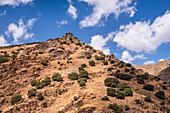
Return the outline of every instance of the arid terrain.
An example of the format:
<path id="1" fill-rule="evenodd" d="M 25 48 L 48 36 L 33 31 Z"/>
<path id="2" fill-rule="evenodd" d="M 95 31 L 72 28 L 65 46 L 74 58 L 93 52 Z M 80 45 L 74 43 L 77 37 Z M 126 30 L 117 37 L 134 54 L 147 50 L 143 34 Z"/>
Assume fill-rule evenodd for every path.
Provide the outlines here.
<path id="1" fill-rule="evenodd" d="M 155 77 L 155 73 L 161 73 L 161 71 L 168 67 L 155 65 L 155 70 L 158 72 L 152 72 L 152 66 L 144 68 L 143 67 L 135 66 L 135 68 L 128 63 L 119 60 L 113 55 L 105 55 L 102 51 L 96 50 L 92 47 L 78 40 L 78 38 L 73 36 L 72 33 L 68 33 L 60 38 L 54 39 L 50 39 L 45 42 L 36 43 L 5 47 L 0 47 L 0 112 L 7 113 L 166 113 L 170 113 L 170 83 L 163 80 L 159 76 Z M 143 71 L 137 70 L 142 69 Z"/>

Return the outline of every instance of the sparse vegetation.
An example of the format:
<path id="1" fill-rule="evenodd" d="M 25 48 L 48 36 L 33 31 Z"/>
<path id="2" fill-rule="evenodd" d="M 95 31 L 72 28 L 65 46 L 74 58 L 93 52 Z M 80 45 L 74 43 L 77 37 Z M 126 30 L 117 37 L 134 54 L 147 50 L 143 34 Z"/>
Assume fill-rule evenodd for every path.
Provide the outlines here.
<path id="1" fill-rule="evenodd" d="M 165 98 L 165 93 L 163 91 L 159 91 L 155 93 L 155 96 L 160 99 L 164 100 Z"/>
<path id="2" fill-rule="evenodd" d="M 95 66 L 95 62 L 93 61 L 89 61 L 89 65 L 91 66 Z"/>
<path id="3" fill-rule="evenodd" d="M 11 98 L 10 102 L 12 106 L 13 105 L 16 104 L 16 103 L 21 101 L 22 100 L 22 96 L 20 95 L 15 95 Z"/>
<path id="4" fill-rule="evenodd" d="M 154 90 L 154 86 L 149 84 L 147 84 L 142 88 L 149 91 L 153 91 Z"/>
<path id="5" fill-rule="evenodd" d="M 113 78 L 106 78 L 104 82 L 106 86 L 111 87 L 118 87 L 116 86 L 120 83 L 119 82 L 117 79 Z"/>

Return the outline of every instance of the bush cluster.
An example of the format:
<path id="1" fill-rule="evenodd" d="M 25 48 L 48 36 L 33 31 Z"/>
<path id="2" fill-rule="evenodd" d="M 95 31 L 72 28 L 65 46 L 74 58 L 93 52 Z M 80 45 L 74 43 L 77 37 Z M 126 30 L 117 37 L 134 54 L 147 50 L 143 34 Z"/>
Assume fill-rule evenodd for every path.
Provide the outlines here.
<path id="1" fill-rule="evenodd" d="M 118 99 L 124 99 L 125 97 L 125 95 L 123 91 L 118 91 L 116 97 Z"/>
<path id="2" fill-rule="evenodd" d="M 103 54 L 102 54 L 99 56 L 95 55 L 95 60 L 104 60 L 105 59 L 105 55 Z"/>
<path id="3" fill-rule="evenodd" d="M 32 89 L 28 91 L 27 96 L 28 94 L 28 97 L 36 96 L 36 90 L 37 89 L 33 88 Z"/>
<path id="4" fill-rule="evenodd" d="M 147 84 L 142 88 L 149 91 L 153 91 L 154 90 L 154 86 L 149 84 Z"/>
<path id="5" fill-rule="evenodd" d="M 59 81 L 57 82 L 63 81 L 63 76 L 62 78 L 60 73 L 54 73 L 52 77 L 53 82 L 54 81 Z"/>
<path id="6" fill-rule="evenodd" d="M 117 87 L 117 86 L 119 83 L 119 81 L 115 78 L 106 78 L 104 82 L 106 86 L 111 87 Z"/>
<path id="7" fill-rule="evenodd" d="M 117 77 L 115 78 L 118 78 L 124 80 L 130 80 L 132 77 L 130 75 L 121 73 L 116 73 L 113 75 Z"/>
<path id="8" fill-rule="evenodd" d="M 89 61 L 89 65 L 91 66 L 95 66 L 95 62 L 93 61 Z"/>
<path id="9" fill-rule="evenodd" d="M 10 102 L 12 106 L 13 105 L 16 104 L 16 103 L 21 101 L 22 100 L 22 96 L 20 95 L 15 95 L 11 98 Z"/>
<path id="10" fill-rule="evenodd" d="M 126 88 L 130 88 L 130 86 L 126 83 L 119 83 L 118 86 L 118 88 L 122 91 Z"/>
<path id="11" fill-rule="evenodd" d="M 109 98 L 106 96 L 105 96 L 100 99 L 104 101 L 109 101 Z"/>
<path id="12" fill-rule="evenodd" d="M 47 66 L 48 60 L 41 60 L 41 64 L 45 66 Z"/>
<path id="13" fill-rule="evenodd" d="M 116 113 L 122 113 L 123 109 L 121 106 L 117 105 L 117 103 L 112 103 L 114 104 L 110 104 L 109 107 L 109 108 L 114 110 L 115 112 Z"/>
<path id="14" fill-rule="evenodd" d="M 9 61 L 8 57 L 0 56 L 0 63 L 4 63 L 8 61 Z"/>
<path id="15" fill-rule="evenodd" d="M 163 91 L 159 91 L 155 93 L 155 96 L 160 99 L 164 100 L 165 98 L 165 93 Z"/>

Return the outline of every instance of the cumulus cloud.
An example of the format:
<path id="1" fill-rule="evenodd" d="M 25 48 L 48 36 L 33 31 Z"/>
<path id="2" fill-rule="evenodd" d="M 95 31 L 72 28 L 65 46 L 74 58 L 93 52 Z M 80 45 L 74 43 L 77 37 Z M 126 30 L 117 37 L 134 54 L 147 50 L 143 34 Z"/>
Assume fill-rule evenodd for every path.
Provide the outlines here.
<path id="1" fill-rule="evenodd" d="M 0 38 L 0 46 L 8 46 L 9 45 L 5 39 L 3 35 L 1 35 Z"/>
<path id="2" fill-rule="evenodd" d="M 154 64 L 154 61 L 152 60 L 151 61 L 147 61 L 143 63 L 145 64 L 143 65 Z"/>
<path id="3" fill-rule="evenodd" d="M 60 25 L 64 25 L 68 24 L 68 21 L 67 20 L 64 20 L 60 21 L 56 21 L 56 25 L 57 24 L 59 25 L 56 27 L 60 27 Z"/>
<path id="4" fill-rule="evenodd" d="M 6 10 L 4 10 L 1 14 L 0 12 L 0 16 L 2 16 L 6 15 Z"/>
<path id="5" fill-rule="evenodd" d="M 113 38 L 114 33 L 112 31 L 111 34 L 110 32 L 106 38 L 102 38 L 104 37 L 100 35 L 96 35 L 91 37 L 91 41 L 90 45 L 96 49 L 103 51 L 105 54 L 110 54 L 110 49 L 106 47 L 104 46 L 106 46 L 108 41 Z"/>
<path id="6" fill-rule="evenodd" d="M 148 59 L 142 54 L 140 55 L 138 54 L 134 56 L 133 56 L 126 50 L 122 53 L 121 60 L 122 60 L 128 63 L 133 63 L 131 62 L 137 59 Z"/>
<path id="7" fill-rule="evenodd" d="M 19 4 L 25 5 L 34 1 L 35 0 L 0 0 L 0 6 L 8 5 L 11 6 L 15 6 L 13 7 L 18 6 L 21 5 Z"/>
<path id="8" fill-rule="evenodd" d="M 169 31 L 170 27 L 170 19 L 170 12 L 168 11 L 162 16 L 160 16 L 156 18 L 152 24 L 148 21 L 141 22 L 141 21 L 136 22 L 135 24 L 131 23 L 127 25 L 120 26 L 119 32 L 118 30 L 113 40 L 115 43 L 116 41 L 118 45 L 116 46 L 120 46 L 129 50 L 137 52 L 144 52 L 148 53 L 152 51 L 154 51 L 163 43 L 170 42 L 170 35 Z"/>
<path id="9" fill-rule="evenodd" d="M 68 15 L 72 17 L 74 19 L 76 19 L 78 17 L 77 14 L 77 9 L 72 5 L 72 1 L 70 0 L 68 0 L 69 4 L 69 7 L 67 11 Z"/>
<path id="10" fill-rule="evenodd" d="M 159 62 L 166 60 L 164 59 L 159 59 Z"/>
<path id="11" fill-rule="evenodd" d="M 102 21 L 100 21 L 102 17 L 106 17 L 107 18 L 110 14 L 114 14 L 114 15 L 117 19 L 118 17 L 121 13 L 125 13 L 130 14 L 130 17 L 134 17 L 133 16 L 136 10 L 135 6 L 136 4 L 132 1 L 134 0 L 78 0 L 81 1 L 88 3 L 88 5 L 89 5 L 93 6 L 93 10 L 92 14 L 86 17 L 85 18 L 85 19 L 80 22 L 80 26 L 81 28 L 86 27 L 91 27 L 96 25 L 100 23 Z"/>
<path id="12" fill-rule="evenodd" d="M 29 33 L 28 31 L 30 28 L 31 30 L 36 20 L 37 19 L 33 18 L 29 20 L 28 20 L 27 24 L 24 24 L 23 20 L 21 19 L 23 18 L 21 18 L 18 23 L 18 25 L 14 23 L 9 24 L 8 29 L 5 33 L 9 38 L 12 34 L 12 36 L 14 39 L 13 43 L 14 41 L 14 43 L 18 43 L 18 40 L 23 38 L 26 39 L 33 37 L 34 34 L 33 33 Z"/>

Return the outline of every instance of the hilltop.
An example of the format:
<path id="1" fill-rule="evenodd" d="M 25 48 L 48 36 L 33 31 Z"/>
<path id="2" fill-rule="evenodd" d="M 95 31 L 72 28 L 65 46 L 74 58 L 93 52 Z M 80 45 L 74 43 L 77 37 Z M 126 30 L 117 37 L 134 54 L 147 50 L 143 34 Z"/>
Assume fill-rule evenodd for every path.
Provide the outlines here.
<path id="1" fill-rule="evenodd" d="M 0 110 L 5 113 L 27 112 L 50 113 L 119 113 L 123 112 L 134 113 L 163 113 L 168 110 L 170 101 L 169 84 L 163 81 L 158 78 L 134 68 L 131 64 L 122 61 L 118 59 L 113 55 L 105 55 L 102 51 L 96 50 L 92 47 L 82 42 L 76 37 L 74 37 L 72 33 L 67 33 L 62 38 L 50 39 L 45 42 L 6 47 L 0 47 Z"/>

